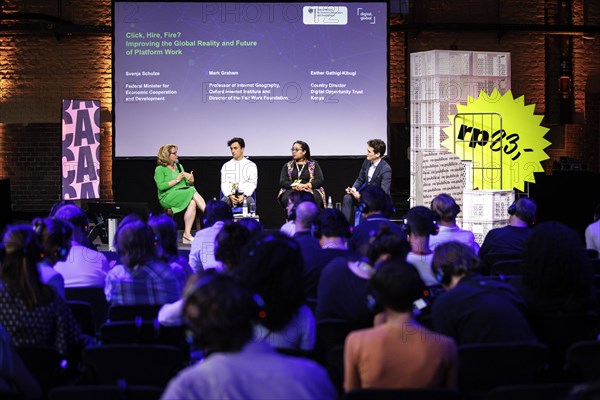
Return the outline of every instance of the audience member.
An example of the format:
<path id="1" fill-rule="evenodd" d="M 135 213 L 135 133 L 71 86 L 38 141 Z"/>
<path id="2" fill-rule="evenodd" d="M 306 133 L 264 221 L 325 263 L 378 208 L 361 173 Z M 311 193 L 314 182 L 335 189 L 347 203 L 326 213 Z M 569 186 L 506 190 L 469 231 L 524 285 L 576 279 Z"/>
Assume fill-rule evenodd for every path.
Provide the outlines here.
<path id="1" fill-rule="evenodd" d="M 87 217 L 86 215 L 85 220 L 86 225 L 82 229 L 82 235 L 77 237 L 77 242 L 81 245 L 93 250 L 97 250 L 97 248 L 92 242 L 88 236 L 88 232 L 89 227 L 87 224 Z M 58 212 L 62 207 L 67 206 L 74 206 L 80 210 L 82 210 L 71 200 L 61 200 L 52 205 L 51 209 L 48 217 L 55 217 Z M 79 222 L 82 221 L 78 219 L 75 221 Z M 61 217 L 57 219 L 66 219 Z M 73 234 L 76 235 L 75 231 Z"/>
<path id="2" fill-rule="evenodd" d="M 594 214 L 594 222 L 587 227 L 585 231 L 585 235 L 586 245 L 587 249 L 591 249 L 596 251 L 596 252 L 600 253 L 600 204 L 598 204 L 595 209 Z"/>
<path id="3" fill-rule="evenodd" d="M 54 265 L 54 270 L 61 274 L 64 279 L 64 287 L 104 287 L 107 273 L 110 270 L 107 258 L 100 252 L 91 249 L 84 245 L 85 232 L 87 231 L 88 221 L 86 214 L 78 207 L 69 203 L 57 210 L 55 214 L 56 219 L 65 221 L 71 224 L 73 231 L 69 253 L 64 261 L 59 261 Z"/>
<path id="4" fill-rule="evenodd" d="M 184 284 L 170 266 L 157 258 L 157 250 L 153 231 L 144 221 L 135 220 L 120 225 L 116 234 L 117 251 L 121 262 L 108 272 L 106 280 L 105 291 L 107 301 L 111 304 L 163 304 L 177 300 L 180 296 Z"/>
<path id="5" fill-rule="evenodd" d="M 280 231 L 290 237 L 293 237 L 296 229 L 295 221 L 296 217 L 296 209 L 299 204 L 306 201 L 314 202 L 314 197 L 311 193 L 303 191 L 294 191 L 289 194 L 286 207 L 286 215 L 287 219 L 286 223 L 281 226 Z"/>
<path id="6" fill-rule="evenodd" d="M 215 256 L 216 260 L 222 263 L 224 272 L 229 273 L 239 264 L 242 251 L 253 235 L 246 227 L 238 222 L 227 221 L 217 235 L 215 242 Z M 175 302 L 163 305 L 159 311 L 158 316 L 158 320 L 161 325 L 168 326 L 181 326 L 183 322 L 182 318 L 183 308 L 183 298 Z M 193 284 L 205 271 L 199 271 L 197 274 L 191 275 L 186 284 L 186 288 Z M 206 271 L 212 271 L 212 268 Z"/>
<path id="7" fill-rule="evenodd" d="M 225 223 L 233 219 L 232 208 L 222 201 L 212 200 L 207 203 L 205 210 L 204 228 L 196 232 L 194 241 L 192 243 L 189 255 L 189 264 L 195 272 L 212 268 L 222 269 L 222 265 L 215 259 L 214 243 L 217 235 Z"/>
<path id="8" fill-rule="evenodd" d="M 71 245 L 72 230 L 71 225 L 67 222 L 48 217 L 44 219 L 36 218 L 33 222 L 33 227 L 39 238 L 42 249 L 42 256 L 38 264 L 38 268 L 41 281 L 49 285 L 63 298 L 65 298 L 64 279 L 62 275 L 53 268 L 58 261 L 65 261 L 69 253 Z"/>
<path id="9" fill-rule="evenodd" d="M 378 233 L 372 237 L 368 248 L 364 248 L 365 253 L 355 257 L 337 257 L 327 264 L 321 273 L 317 294 L 317 306 L 316 313 L 317 321 L 331 319 L 347 321 L 351 325 L 358 327 L 365 327 L 372 326 L 374 313 L 368 306 L 366 299 L 368 294 L 368 281 L 374 272 L 374 265 L 390 257 L 398 257 L 405 259 L 409 249 L 408 244 L 403 236 L 398 234 L 387 225 L 382 225 Z M 366 261 L 359 257 L 366 257 Z"/>
<path id="10" fill-rule="evenodd" d="M 13 393 L 15 398 L 32 399 L 37 399 L 41 398 L 41 390 L 39 384 L 31 374 L 20 357 L 11 344 L 10 336 L 0 324 L 0 393 L 4 394 Z"/>
<path id="11" fill-rule="evenodd" d="M 307 298 L 313 299 L 317 297 L 317 292 L 318 284 L 322 270 L 331 260 L 340 257 L 346 260 L 359 258 L 356 253 L 348 249 L 346 242 L 350 235 L 350 228 L 348 223 L 342 213 L 335 209 L 323 209 L 317 215 L 312 228 L 313 238 L 316 242 L 317 248 L 303 249 L 303 253 L 305 261 L 304 276 L 305 289 Z"/>
<path id="12" fill-rule="evenodd" d="M 531 227 L 535 222 L 537 205 L 532 199 L 523 197 L 519 199 L 509 207 L 508 212 L 510 216 L 508 225 L 500 228 L 496 228 L 489 231 L 486 236 L 479 252 L 479 256 L 484 264 L 483 268 L 486 272 L 494 262 L 508 257 L 521 258 L 525 243 L 532 231 Z"/>
<path id="13" fill-rule="evenodd" d="M 430 235 L 437 235 L 439 228 L 435 220 L 436 216 L 432 211 L 425 207 L 421 206 L 416 206 L 409 210 L 406 216 L 405 222 L 403 227 L 405 234 L 407 234 L 411 249 L 407 256 L 407 261 L 416 267 L 420 274 L 424 282 L 428 286 L 432 286 L 438 283 L 431 272 L 431 262 L 433 258 L 433 253 L 429 246 L 429 241 Z"/>
<path id="14" fill-rule="evenodd" d="M 247 228 L 252 236 L 257 235 L 263 232 L 264 229 L 262 225 L 259 221 L 254 218 L 249 217 L 245 217 L 237 220 L 238 224 Z"/>
<path id="15" fill-rule="evenodd" d="M 539 225 L 532 233 L 526 242 L 523 254 L 523 269 L 520 277 L 510 280 L 511 285 L 515 286 L 523 297 L 527 306 L 527 314 L 531 325 L 539 340 L 548 346 L 553 366 L 561 369 L 568 347 L 575 342 L 585 340 L 596 340 L 597 332 L 597 315 L 598 309 L 596 295 L 589 260 L 579 237 L 575 231 L 558 222 L 547 222 Z"/>
<path id="16" fill-rule="evenodd" d="M 371 295 L 370 299 L 375 302 L 374 306 L 383 308 L 384 323 L 373 328 L 351 332 L 347 337 L 344 349 L 344 388 L 347 392 L 359 388 L 401 388 L 456 387 L 458 368 L 458 353 L 456 344 L 450 338 L 430 331 L 415 321 L 412 314 L 413 302 L 421 297 L 425 287 L 417 270 L 403 259 L 393 258 L 379 264 L 375 273 L 370 281 Z"/>
<path id="17" fill-rule="evenodd" d="M 2 243 L 0 277 L 0 323 L 10 335 L 12 342 L 16 347 L 30 345 L 49 346 L 55 348 L 62 356 L 67 355 L 69 349 L 83 344 L 84 340 L 81 335 L 81 330 L 71 311 L 61 296 L 52 287 L 41 281 L 38 265 L 45 252 L 41 246 L 39 237 L 31 227 L 23 225 L 17 225 L 8 228 L 3 237 Z"/>
<path id="18" fill-rule="evenodd" d="M 177 226 L 174 219 L 165 214 L 160 214 L 155 216 L 151 216 L 148 221 L 148 224 L 153 231 L 157 244 L 157 254 L 159 259 L 169 264 L 176 274 L 184 274 L 180 281 L 185 281 L 193 272 L 187 260 L 179 254 L 177 246 Z"/>
<path id="19" fill-rule="evenodd" d="M 385 154 L 386 149 L 386 145 L 384 141 L 380 139 L 372 139 L 367 142 L 367 156 L 361 167 L 358 178 L 355 181 L 352 186 L 345 189 L 345 193 L 342 204 L 342 211 L 348 222 L 354 227 L 355 221 L 355 215 L 354 208 L 361 200 L 361 191 L 369 185 L 379 186 L 389 197 L 392 177 L 392 169 L 388 163 L 382 159 Z"/>
<path id="20" fill-rule="evenodd" d="M 224 164 L 221 169 L 221 186 L 222 200 L 231 207 L 243 206 L 242 205 L 245 198 L 249 207 L 254 201 L 253 195 L 256 189 L 258 181 L 258 173 L 256 164 L 245 157 L 244 158 L 245 142 L 243 138 L 235 137 L 226 142 L 231 152 L 232 158 Z"/>
<path id="21" fill-rule="evenodd" d="M 456 218 L 460 211 L 460 207 L 455 201 L 453 197 L 445 193 L 436 196 L 431 203 L 431 209 L 436 215 L 436 220 L 439 227 L 439 232 L 435 235 L 429 236 L 429 246 L 432 251 L 438 244 L 450 241 L 457 241 L 465 244 L 471 247 L 476 255 L 479 251 L 480 247 L 475 240 L 474 234 L 471 231 L 460 229 L 456 223 Z"/>
<path id="22" fill-rule="evenodd" d="M 305 300 L 302 276 L 303 266 L 303 261 L 298 244 L 292 239 L 280 233 L 264 234 L 248 245 L 240 258 L 240 263 L 232 272 L 250 291 L 259 295 L 264 303 L 264 315 L 255 326 L 255 338 L 269 342 L 273 347 L 306 350 L 312 350 L 315 342 L 315 322 L 313 314 L 308 307 L 304 304 Z"/>
<path id="23" fill-rule="evenodd" d="M 483 280 L 477 272 L 479 260 L 470 247 L 458 242 L 448 242 L 439 245 L 435 250 L 432 265 L 433 274 L 447 292 L 439 296 L 433 304 L 432 315 L 434 330 L 445 335 L 452 337 L 458 345 L 475 343 L 500 342 L 536 342 L 536 337 L 532 332 L 525 315 L 525 303 L 514 287 L 500 281 Z"/>
<path id="24" fill-rule="evenodd" d="M 317 400 L 336 399 L 337 395 L 325 371 L 314 362 L 304 358 L 284 356 L 276 352 L 266 343 L 253 340 L 253 323 L 259 308 L 250 292 L 229 277 L 215 271 L 201 278 L 187 294 L 184 309 L 185 318 L 197 337 L 212 353 L 202 362 L 185 369 L 172 379 L 162 397 L 164 400 L 179 399 L 313 399 Z"/>
<path id="25" fill-rule="evenodd" d="M 361 192 L 361 201 L 358 207 L 362 214 L 364 219 L 354 230 L 351 238 L 349 242 L 349 248 L 364 255 L 371 239 L 379 230 L 382 225 L 386 225 L 398 234 L 402 234 L 401 227 L 389 220 L 393 208 L 391 203 L 391 199 L 379 186 L 369 185 Z"/>

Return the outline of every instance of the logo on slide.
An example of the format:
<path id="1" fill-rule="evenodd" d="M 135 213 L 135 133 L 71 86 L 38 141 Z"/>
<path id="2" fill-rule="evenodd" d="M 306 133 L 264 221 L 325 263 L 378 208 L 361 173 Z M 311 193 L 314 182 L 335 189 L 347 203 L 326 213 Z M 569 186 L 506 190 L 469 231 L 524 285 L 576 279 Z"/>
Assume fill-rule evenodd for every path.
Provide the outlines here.
<path id="1" fill-rule="evenodd" d="M 347 25 L 348 19 L 348 14 L 347 7 L 343 6 L 303 6 L 303 23 L 307 25 Z"/>

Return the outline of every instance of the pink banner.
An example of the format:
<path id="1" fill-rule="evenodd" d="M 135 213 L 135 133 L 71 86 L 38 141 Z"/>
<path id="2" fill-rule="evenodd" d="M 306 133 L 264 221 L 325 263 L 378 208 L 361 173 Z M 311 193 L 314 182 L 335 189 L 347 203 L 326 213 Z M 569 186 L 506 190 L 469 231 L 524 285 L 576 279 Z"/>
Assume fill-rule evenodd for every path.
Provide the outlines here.
<path id="1" fill-rule="evenodd" d="M 100 100 L 79 100 L 63 99 L 62 106 L 62 198 L 70 200 L 79 199 L 99 198 L 100 168 L 100 149 L 99 145 L 100 137 Z"/>

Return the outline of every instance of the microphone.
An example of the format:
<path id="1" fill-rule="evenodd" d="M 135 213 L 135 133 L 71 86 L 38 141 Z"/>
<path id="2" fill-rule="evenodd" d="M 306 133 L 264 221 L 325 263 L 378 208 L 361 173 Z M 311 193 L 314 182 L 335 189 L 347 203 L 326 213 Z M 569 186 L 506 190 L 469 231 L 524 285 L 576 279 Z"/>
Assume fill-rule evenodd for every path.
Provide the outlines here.
<path id="1" fill-rule="evenodd" d="M 175 164 L 177 168 L 178 173 L 181 173 L 182 172 L 182 168 L 180 164 L 178 163 L 180 162 L 175 162 Z"/>

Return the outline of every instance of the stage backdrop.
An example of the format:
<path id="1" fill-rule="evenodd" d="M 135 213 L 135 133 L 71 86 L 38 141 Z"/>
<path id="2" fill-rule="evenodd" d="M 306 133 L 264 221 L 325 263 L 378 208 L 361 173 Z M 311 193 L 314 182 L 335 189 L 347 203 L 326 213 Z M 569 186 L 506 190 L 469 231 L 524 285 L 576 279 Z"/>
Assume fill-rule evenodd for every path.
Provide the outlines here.
<path id="1" fill-rule="evenodd" d="M 83 100 L 63 99 L 62 104 L 62 198 L 67 200 L 99 198 L 100 168 L 99 142 L 100 138 L 100 100 Z"/>

